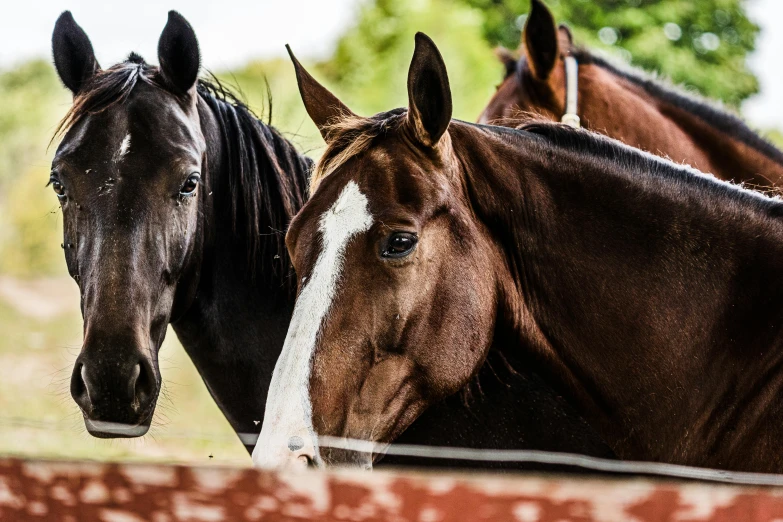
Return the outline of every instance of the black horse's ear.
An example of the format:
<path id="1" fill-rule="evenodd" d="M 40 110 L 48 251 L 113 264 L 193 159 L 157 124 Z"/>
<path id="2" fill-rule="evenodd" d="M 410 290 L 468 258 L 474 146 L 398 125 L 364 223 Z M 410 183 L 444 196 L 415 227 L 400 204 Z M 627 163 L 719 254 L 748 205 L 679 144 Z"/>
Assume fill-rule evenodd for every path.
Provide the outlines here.
<path id="1" fill-rule="evenodd" d="M 333 94 L 312 77 L 295 57 L 289 45 L 285 45 L 294 66 L 299 90 L 307 112 L 315 124 L 325 141 L 329 144 L 330 126 L 347 117 L 357 117 L 354 113 Z"/>
<path id="2" fill-rule="evenodd" d="M 537 79 L 546 80 L 554 69 L 558 56 L 558 35 L 553 16 L 541 0 L 531 0 L 531 10 L 528 16 L 523 32 L 521 45 L 528 59 L 529 65 L 533 74 Z"/>
<path id="3" fill-rule="evenodd" d="M 415 35 L 415 50 L 409 70 L 407 87 L 409 100 L 408 120 L 420 142 L 426 146 L 434 147 L 446 131 L 450 122 L 452 113 L 452 100 L 446 66 L 440 53 L 433 41 L 426 35 L 420 32 Z"/>
<path id="4" fill-rule="evenodd" d="M 198 43 L 194 30 L 184 17 L 174 10 L 168 12 L 168 20 L 160 37 L 158 45 L 158 58 L 162 75 L 166 83 L 173 89 L 181 94 L 187 93 L 196 86 L 200 65 L 200 55 Z"/>
<path id="5" fill-rule="evenodd" d="M 88 37 L 81 27 L 76 23 L 70 11 L 64 11 L 59 17 L 56 22 L 52 37 L 52 47 L 55 66 L 59 76 L 64 85 L 76 95 L 84 85 L 100 68 L 94 54 L 92 45 Z"/>

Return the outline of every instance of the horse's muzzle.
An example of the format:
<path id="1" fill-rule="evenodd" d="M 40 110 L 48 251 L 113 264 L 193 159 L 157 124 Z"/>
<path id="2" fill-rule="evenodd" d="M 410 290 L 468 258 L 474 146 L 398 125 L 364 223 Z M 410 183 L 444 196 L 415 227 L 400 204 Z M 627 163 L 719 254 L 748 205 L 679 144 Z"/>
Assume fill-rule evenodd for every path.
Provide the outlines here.
<path id="1" fill-rule="evenodd" d="M 133 364 L 124 364 L 120 361 L 108 361 L 103 358 L 91 360 L 82 353 L 75 365 L 71 381 L 71 395 L 82 411 L 87 431 L 95 437 L 104 438 L 136 437 L 144 435 L 148 431 L 158 394 L 158 385 L 152 365 L 143 357 Z"/>

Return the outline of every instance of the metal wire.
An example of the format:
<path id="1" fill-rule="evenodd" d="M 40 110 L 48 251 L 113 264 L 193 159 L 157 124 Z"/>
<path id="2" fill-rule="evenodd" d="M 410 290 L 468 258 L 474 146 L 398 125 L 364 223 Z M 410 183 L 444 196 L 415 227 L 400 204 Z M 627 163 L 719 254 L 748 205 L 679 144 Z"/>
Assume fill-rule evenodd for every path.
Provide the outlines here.
<path id="1" fill-rule="evenodd" d="M 512 463 L 527 463 L 574 467 L 604 473 L 609 473 L 626 476 L 653 476 L 662 478 L 695 480 L 742 485 L 767 486 L 783 486 L 783 475 L 749 472 L 738 472 L 654 462 L 622 461 L 575 454 L 536 450 L 505 450 L 430 446 L 403 444 L 381 444 L 369 441 L 336 437 L 322 436 L 318 440 L 318 447 L 340 449 L 359 452 L 411 457 L 425 459 L 444 459 L 477 462 Z M 167 431 L 157 435 L 159 439 L 182 439 L 224 443 L 235 440 L 232 436 L 204 433 Z M 0 427 L 15 427 L 50 430 L 58 428 L 58 423 L 21 418 L 0 418 Z M 257 441 L 258 433 L 236 433 L 243 444 L 252 445 Z"/>
<path id="2" fill-rule="evenodd" d="M 518 463 L 532 463 L 578 467 L 583 469 L 627 475 L 649 475 L 669 478 L 686 479 L 746 485 L 769 486 L 783 486 L 783 475 L 748 472 L 736 472 L 663 463 L 613 460 L 576 454 L 533 450 L 509 450 L 439 447 L 399 444 L 388 445 L 354 439 L 345 439 L 337 437 L 319 437 L 319 446 L 361 452 L 384 453 L 388 455 L 472 461 Z"/>

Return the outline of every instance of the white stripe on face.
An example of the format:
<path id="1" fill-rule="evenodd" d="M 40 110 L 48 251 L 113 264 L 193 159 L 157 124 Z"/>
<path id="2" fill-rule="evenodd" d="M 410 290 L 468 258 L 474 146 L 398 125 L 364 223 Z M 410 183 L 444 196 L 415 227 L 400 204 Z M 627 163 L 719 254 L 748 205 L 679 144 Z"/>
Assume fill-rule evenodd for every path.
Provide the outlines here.
<path id="1" fill-rule="evenodd" d="M 311 367 L 318 334 L 336 293 L 341 274 L 345 249 L 352 237 L 369 229 L 374 221 L 368 209 L 368 201 L 355 182 L 349 181 L 330 209 L 322 215 L 319 222 L 322 244 L 322 248 L 314 267 L 297 300 L 283 349 L 274 369 L 267 400 L 263 426 L 252 456 L 255 465 L 261 467 L 279 467 L 291 463 L 298 463 L 298 455 L 317 457 L 316 437 L 313 429 L 309 387 Z M 289 450 L 289 442 L 295 436 L 294 443 Z"/>
<path id="2" fill-rule="evenodd" d="M 117 162 L 121 161 L 128 152 L 131 144 L 131 136 L 129 132 L 123 139 L 117 152 L 115 158 Z"/>

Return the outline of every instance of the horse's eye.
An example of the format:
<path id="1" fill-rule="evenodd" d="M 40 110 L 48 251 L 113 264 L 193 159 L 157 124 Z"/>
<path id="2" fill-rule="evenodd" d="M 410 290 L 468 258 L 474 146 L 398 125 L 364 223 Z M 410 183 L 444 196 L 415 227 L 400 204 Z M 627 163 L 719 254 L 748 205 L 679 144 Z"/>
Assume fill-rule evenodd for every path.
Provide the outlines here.
<path id="1" fill-rule="evenodd" d="M 51 178 L 50 183 L 53 189 L 57 196 L 61 199 L 66 197 L 66 193 L 64 185 L 56 178 Z"/>
<path id="2" fill-rule="evenodd" d="M 403 232 L 397 232 L 390 236 L 382 253 L 382 257 L 393 258 L 398 258 L 407 256 L 413 251 L 417 243 L 418 239 L 415 234 Z"/>
<path id="3" fill-rule="evenodd" d="M 188 196 L 193 195 L 200 181 L 200 175 L 196 173 L 192 173 L 187 179 L 180 190 L 180 195 L 184 196 Z"/>

